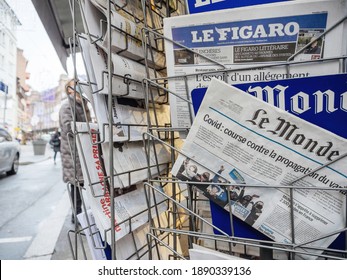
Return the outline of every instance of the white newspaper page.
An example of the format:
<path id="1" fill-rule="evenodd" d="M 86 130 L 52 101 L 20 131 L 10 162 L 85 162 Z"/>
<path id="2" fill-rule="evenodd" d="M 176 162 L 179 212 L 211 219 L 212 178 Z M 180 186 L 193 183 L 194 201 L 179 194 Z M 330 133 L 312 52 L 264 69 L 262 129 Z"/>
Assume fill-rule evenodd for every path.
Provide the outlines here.
<path id="1" fill-rule="evenodd" d="M 125 142 L 123 143 L 117 143 L 116 147 L 113 148 L 114 173 L 122 183 L 123 187 L 125 187 L 142 182 L 150 177 L 148 168 L 150 165 L 151 176 L 156 177 L 167 169 L 170 161 L 170 155 L 165 146 L 159 143 L 155 143 L 154 147 L 150 143 L 150 150 L 147 155 L 143 142 Z M 105 162 L 106 170 L 109 170 L 109 146 L 107 142 L 106 144 L 102 144 L 102 146 Z"/>
<path id="2" fill-rule="evenodd" d="M 87 198 L 93 214 L 95 218 L 95 222 L 103 238 L 103 233 L 110 228 L 111 208 L 110 195 L 105 178 L 106 177 L 102 160 L 100 156 L 100 147 L 97 143 L 97 134 L 89 135 L 87 127 L 85 123 L 77 123 L 76 126 L 79 133 L 79 139 L 77 146 L 81 161 L 81 165 L 86 188 Z M 143 225 L 148 222 L 148 216 L 146 199 L 143 184 L 138 184 L 127 193 L 125 189 L 124 194 L 115 197 L 115 212 L 116 240 L 120 239 L 131 231 Z M 152 216 L 155 217 L 156 213 L 160 213 L 166 210 L 166 203 L 161 203 L 157 208 L 152 210 Z M 120 188 L 121 182 L 115 176 L 115 188 Z M 159 191 L 156 197 L 158 203 L 164 200 Z M 91 132 L 97 132 L 96 124 L 90 124 Z M 110 230 L 107 234 L 107 242 L 110 242 Z"/>
<path id="3" fill-rule="evenodd" d="M 142 45 L 142 35 L 141 31 L 144 26 L 141 23 L 137 24 L 131 20 L 121 15 L 119 12 L 112 10 L 111 13 L 112 52 L 117 53 L 121 53 L 121 55 L 136 61 L 144 61 L 145 54 Z M 82 8 L 82 12 L 85 19 L 84 29 L 85 29 L 86 34 L 88 30 L 93 39 L 99 38 L 102 39 L 96 43 L 106 51 L 107 51 L 109 42 L 106 24 L 107 18 L 106 19 L 107 9 L 95 4 L 95 5 L 89 0 L 81 0 Z M 154 68 L 159 68 L 161 69 L 165 67 L 165 57 L 163 53 L 156 50 L 157 46 L 156 41 L 152 38 L 153 58 L 148 51 L 147 57 L 150 62 L 150 66 Z M 104 21 L 102 29 L 100 21 Z"/>
<path id="4" fill-rule="evenodd" d="M 293 184 L 296 188 L 293 193 L 294 224 L 295 244 L 313 241 L 333 232 L 345 229 L 346 213 L 346 199 L 347 157 L 341 157 L 346 152 L 346 140 L 273 106 L 243 92 L 214 78 L 210 85 L 182 149 L 183 154 L 187 156 L 180 155 L 173 166 L 172 173 L 180 180 L 189 181 L 191 186 L 195 186 L 207 197 L 229 211 L 229 200 L 234 214 L 239 218 L 274 240 L 288 244 L 292 242 L 291 234 L 289 189 L 285 188 L 261 187 L 251 187 L 246 185 L 254 185 L 287 186 L 302 176 L 307 175 Z M 308 245 L 327 247 L 338 235 L 334 235 L 311 243 Z M 310 173 L 328 162 L 330 165 L 312 173 Z M 321 188 L 310 190 L 306 187 Z M 207 182 L 204 186 L 199 182 Z M 233 182 L 240 186 L 232 186 Z M 223 186 L 220 182 L 228 184 Z"/>
<path id="5" fill-rule="evenodd" d="M 119 105 L 116 96 L 112 96 L 112 106 L 113 130 L 113 141 L 119 142 L 130 141 L 138 141 L 142 140 L 142 134 L 147 131 L 147 114 L 145 109 L 129 106 Z M 108 95 L 96 93 L 93 96 L 96 104 L 95 109 L 95 114 L 96 114 L 100 132 L 101 132 L 101 137 L 105 142 L 109 142 L 110 139 L 109 134 L 109 124 Z"/>
<path id="6" fill-rule="evenodd" d="M 95 46 L 89 43 L 90 42 L 86 39 L 80 38 L 80 42 L 82 53 L 83 58 L 85 63 L 85 67 L 91 84 L 91 89 L 95 92 L 91 92 L 85 85 L 83 88 L 84 91 L 87 95 L 91 102 L 93 110 L 97 120 L 99 126 L 99 130 L 101 134 L 101 139 L 106 140 L 110 139 L 108 133 L 108 126 L 106 126 L 109 122 L 107 101 L 106 101 L 108 96 L 104 94 L 100 94 L 98 91 L 97 81 L 95 77 L 95 70 L 92 65 L 90 52 Z M 117 101 L 116 97 L 112 98 L 113 102 L 113 121 L 114 125 L 113 134 L 113 141 L 127 141 L 128 139 L 125 134 L 123 127 L 120 124 L 122 123 L 122 119 L 121 115 L 117 111 Z M 86 38 L 86 34 L 82 37 Z"/>
<path id="7" fill-rule="evenodd" d="M 122 16 L 126 17 L 131 20 L 134 20 L 138 22 L 144 22 L 143 5 L 141 1 L 117 0 L 112 2 L 116 5 L 111 5 L 111 11 L 118 11 Z M 148 26 L 153 29 L 160 28 L 162 27 L 162 17 L 166 15 L 166 11 L 161 12 L 156 5 L 149 5 L 149 8 L 147 5 L 147 10 L 146 18 Z M 92 3 L 101 10 L 105 11 L 108 6 L 108 0 L 91 0 Z M 161 5 L 164 9 L 167 5 Z M 147 12 L 150 8 L 152 12 Z"/>
<path id="8" fill-rule="evenodd" d="M 120 105 L 117 100 L 117 96 L 112 96 L 112 114 L 114 126 L 113 129 L 113 141 L 121 142 L 128 141 L 138 141 L 142 140 L 142 134 L 147 131 L 147 111 L 144 109 L 131 106 Z M 108 127 L 109 121 L 108 99 L 108 95 L 97 92 L 92 93 L 90 89 L 87 86 L 83 86 L 83 92 L 85 92 L 92 103 L 92 107 L 98 123 L 101 137 L 105 142 L 109 141 Z M 90 49 L 95 47 L 88 42 L 88 40 L 80 38 L 82 53 L 86 66 L 88 72 L 92 90 L 97 91 L 97 89 L 94 72 L 94 68 L 92 67 L 90 55 Z M 160 112 L 160 118 L 161 120 L 165 119 L 165 123 L 170 123 L 166 111 L 165 114 Z M 152 109 L 149 110 L 151 120 L 155 120 L 155 117 Z"/>
<path id="9" fill-rule="evenodd" d="M 145 90 L 142 84 L 143 79 L 147 78 L 147 71 L 145 66 L 130 59 L 120 56 L 116 54 L 112 54 L 112 95 L 137 99 L 145 99 Z M 95 44 L 91 44 L 89 48 L 92 65 L 97 83 L 98 92 L 102 94 L 108 94 L 108 75 L 107 56 L 106 52 Z M 158 96 L 162 92 L 153 86 L 149 88 L 153 94 L 155 100 L 159 102 L 165 101 L 165 96 Z M 149 75 L 151 78 L 160 77 L 159 73 L 155 73 L 154 70 L 149 68 Z"/>
<path id="10" fill-rule="evenodd" d="M 166 39 L 165 43 L 168 77 L 183 76 L 184 78 L 168 78 L 170 90 L 180 97 L 190 100 L 190 91 L 196 88 L 207 87 L 213 77 L 231 84 L 261 81 L 266 81 L 322 75 L 339 73 L 339 62 L 335 60 L 313 63 L 297 64 L 289 67 L 289 73 L 286 66 L 268 67 L 266 65 L 286 62 L 289 58 L 310 42 L 317 41 L 296 56 L 293 61 L 311 61 L 346 55 L 346 21 L 338 25 L 326 34 L 324 38 L 318 37 L 346 15 L 346 1 L 334 0 L 304 0 L 302 1 L 293 1 L 224 10 L 205 13 L 168 18 L 164 18 L 164 36 L 180 44 L 175 44 Z M 170 93 L 172 127 L 190 127 L 193 117 L 193 110 L 189 110 L 189 103 Z M 239 70 L 248 67 L 254 70 Z M 222 72 L 214 73 L 208 73 L 217 70 Z M 225 73 L 221 70 L 230 70 Z M 193 76 L 184 77 L 189 74 Z"/>
<path id="11" fill-rule="evenodd" d="M 95 224 L 95 221 L 94 216 L 90 208 L 89 210 L 88 208 L 87 213 L 83 212 L 77 215 L 77 216 L 79 223 L 80 221 L 81 227 L 85 229 L 83 231 L 86 237 L 89 249 L 93 260 L 107 260 L 107 258 L 104 249 L 104 245 L 101 238 L 100 233 L 98 229 Z"/>
<path id="12" fill-rule="evenodd" d="M 190 251 L 189 252 L 190 260 L 247 260 L 242 258 L 223 253 L 218 251 L 209 249 L 198 245 L 193 243 L 193 248 L 188 250 Z"/>

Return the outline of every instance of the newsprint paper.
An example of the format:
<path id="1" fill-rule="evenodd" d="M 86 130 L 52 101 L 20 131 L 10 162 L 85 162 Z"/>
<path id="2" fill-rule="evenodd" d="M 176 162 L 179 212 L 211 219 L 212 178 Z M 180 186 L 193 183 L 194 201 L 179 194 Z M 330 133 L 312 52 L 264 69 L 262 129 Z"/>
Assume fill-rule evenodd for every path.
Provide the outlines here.
<path id="1" fill-rule="evenodd" d="M 96 226 L 100 230 L 102 239 L 106 231 L 107 241 L 110 244 L 111 212 L 111 208 L 110 193 L 107 187 L 107 178 L 106 172 L 108 169 L 104 166 L 101 154 L 100 147 L 97 143 L 97 125 L 90 123 L 90 130 L 89 132 L 86 123 L 76 123 L 77 132 L 79 132 L 77 146 L 86 189 L 87 199 L 95 219 Z M 133 185 L 128 191 L 114 199 L 116 241 L 122 238 L 132 231 L 142 226 L 148 222 L 148 217 L 147 206 L 143 183 L 139 181 L 134 188 Z M 165 211 L 167 207 L 165 203 L 161 203 L 165 198 L 158 192 L 156 199 L 158 206 L 152 210 L 152 217 L 156 217 L 159 214 Z M 120 188 L 122 182 L 115 175 L 114 180 L 115 188 Z M 128 162 L 124 161 L 123 164 L 125 169 L 130 169 Z M 104 154 L 104 158 L 109 155 Z"/>
<path id="2" fill-rule="evenodd" d="M 240 90 L 214 78 L 208 89 L 182 149 L 182 153 L 173 166 L 172 172 L 179 180 L 190 181 L 190 186 L 195 186 L 207 197 L 222 207 L 229 211 L 228 194 L 230 199 L 232 213 L 239 218 L 274 240 L 286 244 L 292 244 L 291 231 L 289 189 L 278 187 L 290 185 L 294 181 L 293 200 L 295 245 L 309 242 L 309 246 L 327 247 L 337 236 L 336 234 L 323 239 L 311 242 L 335 231 L 344 230 L 346 218 L 346 198 L 347 158 L 342 156 L 346 150 L 346 140 L 256 98 L 245 94 Z M 331 164 L 319 170 L 316 169 L 327 163 Z M 211 184 L 199 185 L 199 182 L 207 182 Z M 301 180 L 295 181 L 305 175 Z M 219 182 L 226 183 L 221 186 Z M 264 187 L 258 185 L 269 185 Z"/>
<path id="3" fill-rule="evenodd" d="M 302 0 L 239 8 L 198 14 L 167 18 L 164 19 L 164 35 L 176 43 L 165 39 L 165 48 L 167 63 L 169 89 L 177 95 L 170 94 L 171 115 L 173 127 L 189 127 L 194 116 L 188 102 L 182 99 L 190 100 L 190 92 L 195 88 L 207 87 L 213 76 L 230 84 L 298 78 L 328 74 L 339 74 L 339 60 L 325 60 L 318 63 L 312 63 L 312 61 L 346 55 L 346 21 L 333 27 L 336 23 L 346 15 L 346 1 L 334 0 Z M 293 61 L 307 63 L 296 64 L 289 67 L 284 66 L 268 67 L 271 65 L 284 63 L 292 57 L 296 52 L 300 52 L 294 57 Z M 325 36 L 321 37 L 329 28 L 333 28 Z M 308 46 L 311 41 L 312 45 Z"/>

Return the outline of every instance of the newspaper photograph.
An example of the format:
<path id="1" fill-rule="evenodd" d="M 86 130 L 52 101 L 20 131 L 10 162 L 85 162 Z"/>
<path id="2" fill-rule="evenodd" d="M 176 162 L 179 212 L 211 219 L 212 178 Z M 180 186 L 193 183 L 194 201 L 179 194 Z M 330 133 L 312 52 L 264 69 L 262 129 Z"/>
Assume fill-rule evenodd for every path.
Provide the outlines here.
<path id="1" fill-rule="evenodd" d="M 173 78 L 168 79 L 169 89 L 177 95 L 170 94 L 171 114 L 173 127 L 190 127 L 194 114 L 186 100 L 190 100 L 190 94 L 193 89 L 208 86 L 212 78 L 217 78 L 230 84 L 269 81 L 293 78 L 298 78 L 339 73 L 340 69 L 338 60 L 321 60 L 326 58 L 338 57 L 346 54 L 346 21 L 334 26 L 341 19 L 345 17 L 347 8 L 346 1 L 333 0 L 329 1 L 323 0 L 314 1 L 310 0 L 292 1 L 209 12 L 205 13 L 168 18 L 164 19 L 164 36 L 174 41 L 165 40 L 168 76 Z M 295 62 L 307 62 L 291 65 L 288 69 L 286 65 L 271 67 L 269 65 L 285 63 L 290 59 Z"/>
<path id="2" fill-rule="evenodd" d="M 347 158 L 343 157 L 347 140 L 245 93 L 240 90 L 214 78 L 208 89 L 182 149 L 182 153 L 173 166 L 172 174 L 182 181 L 187 181 L 191 187 L 195 187 L 211 200 L 228 211 L 231 208 L 234 215 L 272 239 L 285 244 L 293 243 L 290 219 L 290 197 L 288 188 L 280 188 L 279 186 L 295 186 L 293 193 L 294 226 L 295 245 L 309 242 L 309 245 L 327 248 L 338 235 L 325 237 L 335 231 L 343 231 L 345 227 L 346 213 L 346 198 Z M 255 185 L 259 187 L 246 186 Z"/>
<path id="3" fill-rule="evenodd" d="M 90 136 L 86 123 L 76 123 L 76 128 L 79 133 L 77 144 L 78 152 L 80 157 L 82 170 L 86 188 L 87 200 L 95 219 L 96 226 L 100 230 L 102 238 L 104 232 L 108 230 L 108 236 L 107 241 L 110 242 L 110 223 L 111 215 L 110 204 L 111 206 L 106 170 L 101 156 L 100 147 L 97 143 L 97 126 L 94 124 L 90 124 L 92 134 Z M 115 208 L 115 222 L 116 240 L 120 239 L 131 231 L 143 225 L 148 222 L 147 204 L 143 184 L 139 184 L 131 186 L 119 186 L 123 183 L 115 175 L 114 179 L 115 183 L 115 188 L 119 188 L 123 187 L 123 194 L 114 198 Z M 154 217 L 167 209 L 166 203 L 159 203 L 165 199 L 159 191 L 156 198 L 158 206 L 153 211 L 152 216 Z M 129 167 L 124 161 L 125 168 Z"/>

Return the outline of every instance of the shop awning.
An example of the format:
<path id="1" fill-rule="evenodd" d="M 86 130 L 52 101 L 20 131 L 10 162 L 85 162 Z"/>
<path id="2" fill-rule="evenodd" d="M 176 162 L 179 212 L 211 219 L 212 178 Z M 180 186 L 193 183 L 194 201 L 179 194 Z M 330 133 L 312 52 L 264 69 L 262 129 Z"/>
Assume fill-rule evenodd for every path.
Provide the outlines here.
<path id="1" fill-rule="evenodd" d="M 70 49 L 69 38 L 72 38 L 73 34 L 73 24 L 72 15 L 70 7 L 75 0 L 49 0 L 44 1 L 40 0 L 31 0 L 43 24 L 50 39 L 65 70 L 66 70 L 66 60 L 70 53 Z M 78 33 L 82 32 L 83 30 L 81 15 L 79 9 L 78 3 L 75 1 L 75 15 L 76 29 Z"/>

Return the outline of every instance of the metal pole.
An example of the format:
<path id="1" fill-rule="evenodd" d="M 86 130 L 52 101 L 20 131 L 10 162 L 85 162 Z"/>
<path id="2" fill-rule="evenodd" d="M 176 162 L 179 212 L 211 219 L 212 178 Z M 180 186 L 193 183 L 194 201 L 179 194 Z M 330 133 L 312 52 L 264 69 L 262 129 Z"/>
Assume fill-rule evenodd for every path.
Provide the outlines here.
<path id="1" fill-rule="evenodd" d="M 7 94 L 9 94 L 5 92 L 5 99 L 4 106 L 3 121 L 3 126 L 6 127 L 6 116 L 7 102 Z"/>
<path id="2" fill-rule="evenodd" d="M 112 61 L 112 54 L 111 49 L 112 45 L 111 26 L 111 1 L 108 1 L 107 15 L 108 35 L 109 40 L 107 48 L 108 60 L 108 95 L 109 129 L 109 162 L 110 194 L 110 198 L 111 202 L 110 207 L 111 217 L 110 221 L 111 225 L 111 242 L 112 260 L 116 259 L 115 225 L 114 198 L 114 192 L 113 159 L 113 117 L 112 110 L 113 112 L 112 103 Z"/>
<path id="3" fill-rule="evenodd" d="M 72 58 L 74 73 L 74 89 L 73 87 L 74 92 L 73 113 L 73 159 L 74 181 L 74 186 L 73 190 L 74 199 L 73 203 L 74 209 L 73 213 L 74 217 L 75 225 L 75 232 L 77 232 L 78 225 L 77 216 L 77 192 L 79 192 L 79 182 L 77 178 L 77 167 L 76 163 L 77 157 L 77 151 L 76 140 L 77 136 L 76 121 L 76 84 L 77 78 L 76 55 L 76 19 L 75 0 L 72 0 L 72 13 L 73 27 L 72 50 Z M 75 234 L 75 253 L 76 261 L 78 258 L 78 253 L 77 234 Z"/>

